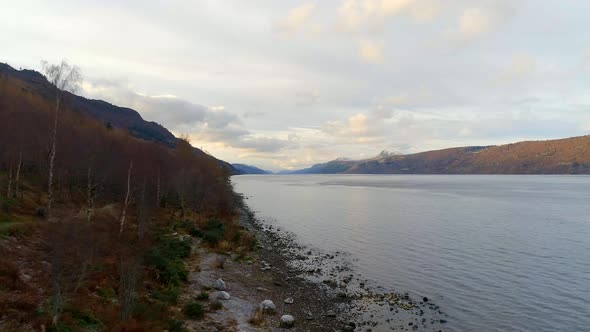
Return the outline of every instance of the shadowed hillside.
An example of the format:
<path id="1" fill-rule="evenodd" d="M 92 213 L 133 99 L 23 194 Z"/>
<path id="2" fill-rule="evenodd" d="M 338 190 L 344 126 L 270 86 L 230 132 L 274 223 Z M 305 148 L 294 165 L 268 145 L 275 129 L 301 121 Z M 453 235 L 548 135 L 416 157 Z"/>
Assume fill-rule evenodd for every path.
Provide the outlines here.
<path id="1" fill-rule="evenodd" d="M 333 174 L 340 173 L 363 174 L 590 174 L 590 136 L 577 137 L 556 140 L 538 141 L 529 141 L 497 146 L 481 147 L 466 147 L 452 148 L 406 155 L 382 154 L 374 158 L 356 161 L 342 160 L 336 160 L 321 164 L 317 164 L 309 168 L 293 172 L 295 174 Z"/>
<path id="2" fill-rule="evenodd" d="M 172 148 L 176 146 L 178 139 L 169 130 L 157 123 L 144 120 L 138 112 L 129 108 L 117 106 L 101 100 L 97 100 L 89 99 L 66 92 L 65 92 L 70 102 L 68 106 L 71 111 L 91 117 L 106 125 L 127 130 L 134 136 L 138 138 L 163 144 Z M 13 83 L 19 82 L 19 86 L 25 91 L 41 97 L 46 100 L 50 100 L 53 98 L 52 87 L 45 77 L 38 72 L 31 70 L 17 70 L 6 64 L 0 62 L 0 76 L 15 79 Z M 194 148 L 195 153 L 215 160 L 222 166 L 228 169 L 230 173 L 236 174 L 240 173 L 230 164 L 216 159 L 197 148 Z"/>

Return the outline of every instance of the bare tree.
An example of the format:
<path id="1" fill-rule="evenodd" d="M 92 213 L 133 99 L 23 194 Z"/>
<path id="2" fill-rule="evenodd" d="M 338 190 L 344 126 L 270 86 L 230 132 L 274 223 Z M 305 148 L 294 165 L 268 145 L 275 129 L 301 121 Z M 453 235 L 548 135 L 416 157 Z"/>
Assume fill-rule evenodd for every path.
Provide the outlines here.
<path id="1" fill-rule="evenodd" d="M 12 187 L 12 164 L 11 162 L 9 169 L 8 185 L 7 188 L 7 198 L 9 198 L 11 197 Z"/>
<path id="2" fill-rule="evenodd" d="M 126 213 L 129 203 L 130 199 L 131 185 L 131 178 L 133 166 L 133 160 L 131 160 L 129 166 L 128 170 L 127 185 L 127 191 L 124 202 L 123 208 L 120 219 L 120 225 L 119 236 L 121 236 L 125 225 Z"/>
<path id="3" fill-rule="evenodd" d="M 19 153 L 19 158 L 17 166 L 16 174 L 15 179 L 15 188 L 14 197 L 17 198 L 19 197 L 20 189 L 20 176 L 22 164 L 22 149 Z"/>
<path id="4" fill-rule="evenodd" d="M 93 173 L 93 169 L 91 165 L 89 165 L 87 171 L 87 175 L 86 198 L 86 220 L 89 225 L 92 221 L 92 218 L 94 214 L 95 204 L 96 199 L 102 187 L 99 180 L 98 182 Z"/>
<path id="5" fill-rule="evenodd" d="M 73 92 L 81 80 L 81 74 L 78 67 L 69 65 L 64 59 L 60 64 L 56 65 L 47 63 L 46 61 L 42 62 L 43 70 L 48 81 L 53 85 L 55 94 L 55 107 L 53 127 L 50 136 L 49 164 L 48 179 L 48 189 L 47 216 L 50 219 L 52 215 L 53 194 L 54 170 L 57 147 L 57 137 L 60 109 L 61 111 L 64 92 L 68 91 Z"/>
<path id="6" fill-rule="evenodd" d="M 161 181 L 161 175 L 160 166 L 158 166 L 157 178 L 156 193 L 156 203 L 155 207 L 158 208 L 160 205 L 161 199 L 160 199 Z"/>
<path id="7" fill-rule="evenodd" d="M 139 259 L 133 256 L 121 260 L 119 294 L 121 306 L 121 318 L 124 322 L 130 318 L 135 304 L 137 283 L 140 268 Z"/>

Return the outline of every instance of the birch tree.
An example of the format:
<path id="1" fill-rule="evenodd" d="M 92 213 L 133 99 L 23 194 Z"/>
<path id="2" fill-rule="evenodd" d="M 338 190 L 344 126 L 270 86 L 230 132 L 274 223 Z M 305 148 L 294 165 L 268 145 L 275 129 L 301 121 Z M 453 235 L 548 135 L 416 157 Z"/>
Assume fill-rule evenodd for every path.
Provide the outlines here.
<path id="1" fill-rule="evenodd" d="M 50 64 L 46 61 L 42 62 L 43 70 L 47 79 L 54 89 L 55 107 L 53 123 L 50 135 L 49 162 L 48 181 L 47 217 L 50 219 L 52 215 L 52 211 L 54 195 L 53 191 L 55 162 L 57 150 L 57 137 L 60 111 L 61 111 L 65 92 L 74 92 L 81 80 L 81 72 L 77 66 L 72 66 L 64 60 L 59 64 Z"/>
<path id="2" fill-rule="evenodd" d="M 126 214 L 130 199 L 131 189 L 131 180 L 133 165 L 133 160 L 131 160 L 129 165 L 127 179 L 127 190 L 121 215 L 120 219 L 120 223 L 119 236 L 121 236 L 123 232 L 125 226 Z"/>

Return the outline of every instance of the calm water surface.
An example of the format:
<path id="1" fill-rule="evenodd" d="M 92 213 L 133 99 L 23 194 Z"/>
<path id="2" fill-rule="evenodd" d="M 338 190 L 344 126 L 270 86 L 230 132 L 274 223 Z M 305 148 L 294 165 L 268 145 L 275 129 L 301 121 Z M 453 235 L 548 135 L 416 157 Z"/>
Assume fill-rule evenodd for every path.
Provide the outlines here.
<path id="1" fill-rule="evenodd" d="M 327 251 L 343 251 L 350 255 L 354 269 L 374 284 L 387 290 L 408 291 L 414 295 L 431 297 L 449 316 L 446 328 L 453 331 L 590 331 L 590 176 L 488 176 L 404 175 L 291 175 L 287 176 L 233 176 L 235 189 L 249 197 L 248 203 L 258 217 L 294 233 L 300 242 Z"/>

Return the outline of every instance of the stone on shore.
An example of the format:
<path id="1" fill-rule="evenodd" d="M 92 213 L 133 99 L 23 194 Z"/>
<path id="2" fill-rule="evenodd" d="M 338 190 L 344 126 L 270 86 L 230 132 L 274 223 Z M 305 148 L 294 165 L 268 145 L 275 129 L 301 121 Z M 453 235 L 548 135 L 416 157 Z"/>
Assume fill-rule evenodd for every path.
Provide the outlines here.
<path id="1" fill-rule="evenodd" d="M 226 285 L 224 281 L 220 278 L 214 281 L 213 287 L 217 290 L 222 291 L 226 290 Z"/>
<path id="2" fill-rule="evenodd" d="M 294 326 L 295 322 L 295 318 L 291 315 L 282 315 L 280 319 L 280 326 L 282 327 L 289 328 Z"/>
<path id="3" fill-rule="evenodd" d="M 294 303 L 294 299 L 290 297 L 288 299 L 287 297 L 284 301 L 285 304 L 292 304 Z"/>
<path id="4" fill-rule="evenodd" d="M 224 291 L 219 291 L 216 297 L 219 300 L 229 300 L 231 298 L 229 293 Z"/>
<path id="5" fill-rule="evenodd" d="M 265 300 L 263 301 L 262 301 L 259 307 L 265 313 L 273 314 L 276 310 L 276 307 L 273 301 L 269 300 Z"/>

